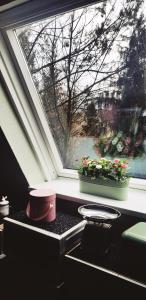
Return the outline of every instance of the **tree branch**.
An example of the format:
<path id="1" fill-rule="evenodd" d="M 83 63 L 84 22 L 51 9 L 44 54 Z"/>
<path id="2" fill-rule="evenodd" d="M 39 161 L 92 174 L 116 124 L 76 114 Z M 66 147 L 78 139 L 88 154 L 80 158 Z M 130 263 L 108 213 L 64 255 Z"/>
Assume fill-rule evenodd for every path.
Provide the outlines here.
<path id="1" fill-rule="evenodd" d="M 74 99 L 82 95 L 83 94 L 87 93 L 88 89 L 92 88 L 93 86 L 98 84 L 103 81 L 107 80 L 109 78 L 113 75 L 117 74 L 128 67 L 128 65 L 124 66 L 122 68 L 115 70 L 116 71 L 112 73 L 112 75 L 110 74 L 99 80 L 92 84 L 87 88 L 86 88 L 78 94 L 71 98 Z M 65 102 L 66 104 L 68 100 L 67 100 L 63 102 L 58 105 L 59 106 L 61 106 L 65 104 Z"/>

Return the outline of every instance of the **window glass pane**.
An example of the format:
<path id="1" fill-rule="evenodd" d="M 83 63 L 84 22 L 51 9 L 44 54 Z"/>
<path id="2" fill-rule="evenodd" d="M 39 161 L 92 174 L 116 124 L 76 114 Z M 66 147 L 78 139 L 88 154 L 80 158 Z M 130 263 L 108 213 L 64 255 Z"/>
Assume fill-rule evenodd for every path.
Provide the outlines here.
<path id="1" fill-rule="evenodd" d="M 146 56 L 145 45 L 145 35 L 144 0 L 109 0 L 43 20 L 24 27 L 15 29 L 38 92 L 40 96 L 40 100 L 60 154 L 64 167 L 76 169 L 82 156 L 87 155 L 93 157 L 112 157 L 117 158 L 126 157 L 129 161 L 131 175 L 135 177 L 146 178 L 146 70 L 144 74 Z"/>

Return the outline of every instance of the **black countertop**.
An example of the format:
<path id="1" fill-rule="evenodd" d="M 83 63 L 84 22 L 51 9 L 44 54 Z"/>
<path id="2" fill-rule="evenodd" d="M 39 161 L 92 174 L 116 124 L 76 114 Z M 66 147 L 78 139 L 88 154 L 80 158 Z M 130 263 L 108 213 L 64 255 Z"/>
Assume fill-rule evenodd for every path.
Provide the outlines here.
<path id="1" fill-rule="evenodd" d="M 84 239 L 82 239 L 82 243 L 76 248 L 71 251 L 69 255 L 73 257 L 96 266 L 102 267 L 106 269 L 128 277 L 132 279 L 146 284 L 146 278 L 145 274 L 146 266 L 146 257 L 145 253 L 146 249 L 146 246 L 143 247 L 139 244 L 129 241 L 128 242 L 122 239 L 122 234 L 125 230 L 129 228 L 135 224 L 143 220 L 132 217 L 122 215 L 119 219 L 111 229 L 110 236 L 110 241 L 109 245 L 105 251 L 100 251 L 100 241 L 96 239 L 95 234 L 93 237 L 90 229 L 90 237 L 89 235 L 85 244 Z"/>
<path id="2" fill-rule="evenodd" d="M 144 220 L 140 219 L 130 216 L 122 214 L 120 218 L 114 223 L 110 232 L 111 236 L 111 240 L 107 251 L 102 253 L 98 251 L 98 244 L 100 247 L 100 240 L 96 240 L 95 236 L 92 236 L 92 230 L 88 240 L 88 248 L 83 243 L 83 242 L 68 254 L 73 257 L 92 264 L 96 266 L 100 266 L 107 269 L 130 277 L 141 282 L 146 283 L 145 274 L 146 266 L 146 262 L 145 253 L 143 250 L 133 247 L 133 245 L 127 245 L 123 244 L 121 236 L 123 231 L 135 224 Z M 81 204 L 68 201 L 64 200 L 57 199 L 57 213 L 56 220 L 50 223 L 48 222 L 36 222 L 29 219 L 26 215 L 25 211 L 14 211 L 13 208 L 10 212 L 9 218 L 13 220 L 19 221 L 25 224 L 31 225 L 45 230 L 60 235 L 64 233 L 81 222 L 83 220 L 78 213 L 78 208 Z M 11 248 L 8 243 L 8 250 L 11 250 L 14 244 L 14 238 L 17 238 L 16 233 L 16 228 L 15 228 L 13 237 L 11 243 L 10 242 Z M 37 241 L 37 247 L 39 244 L 42 249 L 42 245 L 39 238 Z M 16 252 L 17 247 L 21 245 L 16 242 L 15 252 Z M 23 247 L 24 249 L 25 245 L 24 238 L 22 238 Z M 44 251 L 46 248 L 46 243 L 43 247 L 43 255 L 44 257 Z M 34 241 L 34 233 L 33 236 L 32 247 L 33 249 Z M 23 226 L 22 228 L 22 232 L 20 232 L 20 238 L 23 233 Z M 50 248 L 50 244 L 49 247 L 46 251 L 46 256 Z M 11 233 L 7 236 L 11 239 L 12 234 Z M 84 231 L 86 230 L 83 230 L 82 240 L 83 239 Z M 28 231 L 26 236 L 24 237 L 28 237 Z M 32 238 L 30 236 L 30 244 Z M 35 246 L 35 253 L 37 248 Z M 30 252 L 31 247 L 29 247 Z"/>
<path id="3" fill-rule="evenodd" d="M 4 219 L 4 253 L 7 255 L 18 257 L 18 256 L 26 258 L 26 260 L 37 259 L 38 261 L 38 255 L 40 258 L 40 263 L 43 259 L 45 263 L 48 259 L 48 256 L 52 257 L 61 256 L 80 242 L 83 229 L 84 229 L 85 223 L 80 215 L 78 214 L 76 205 L 68 205 L 67 201 L 60 201 L 60 199 L 57 199 L 56 212 L 56 218 L 53 222 L 41 221 L 34 221 L 27 217 L 25 210 L 17 211 L 11 207 L 9 216 Z"/>
<path id="4" fill-rule="evenodd" d="M 82 217 L 78 214 L 78 208 L 81 204 L 68 201 L 60 199 L 56 199 L 56 218 L 55 220 L 51 222 L 43 221 L 34 221 L 28 218 L 25 211 L 26 210 L 16 211 L 14 207 L 10 207 L 10 212 L 8 217 L 17 221 L 45 230 L 60 235 L 64 233 L 71 228 L 76 225 L 83 221 Z"/>
<path id="5" fill-rule="evenodd" d="M 74 226 L 78 224 L 82 221 L 82 220 L 83 219 L 78 216 L 73 215 L 66 212 L 61 211 L 57 211 L 55 220 L 51 222 L 41 221 L 36 221 L 30 220 L 27 216 L 25 211 L 18 211 L 20 212 L 15 212 L 9 215 L 10 218 L 32 226 L 46 230 L 56 234 L 60 235 L 64 233 L 68 230 L 72 228 Z"/>
<path id="6" fill-rule="evenodd" d="M 91 228 L 87 243 L 83 245 L 83 239 L 85 230 L 83 230 L 82 243 L 76 249 L 72 251 L 70 255 L 77 258 L 81 259 L 85 261 L 114 271 L 122 274 L 127 275 L 137 280 L 144 281 L 142 282 L 146 283 L 145 275 L 146 263 L 146 259 L 144 254 L 144 250 L 138 247 L 136 249 L 132 244 L 124 245 L 122 238 L 122 233 L 128 228 L 132 226 L 137 223 L 145 220 L 140 219 L 135 217 L 122 214 L 120 218 L 114 223 L 110 231 L 110 242 L 107 251 L 99 251 L 101 242 L 100 239 L 98 241 Z M 38 222 L 30 220 L 27 216 L 24 210 L 22 211 L 17 211 L 17 212 L 12 209 L 10 213 L 9 218 L 16 220 L 21 222 L 56 234 L 61 235 L 72 228 L 78 224 L 83 220 L 78 213 L 78 208 L 81 204 L 74 203 L 69 201 L 57 199 L 57 208 L 56 219 L 52 222 Z"/>

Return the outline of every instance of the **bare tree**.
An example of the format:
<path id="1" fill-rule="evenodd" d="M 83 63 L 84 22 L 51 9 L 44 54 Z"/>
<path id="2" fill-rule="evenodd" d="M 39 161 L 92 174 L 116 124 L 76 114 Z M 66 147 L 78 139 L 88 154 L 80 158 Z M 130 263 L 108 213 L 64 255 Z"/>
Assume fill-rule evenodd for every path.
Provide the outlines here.
<path id="1" fill-rule="evenodd" d="M 107 121 L 103 119 L 103 115 L 102 108 L 114 105 L 120 108 L 123 101 L 127 101 L 125 96 L 126 90 L 120 82 L 126 75 L 130 74 L 131 67 L 129 44 L 136 28 L 143 26 L 139 21 L 142 17 L 142 10 L 143 0 L 123 1 L 111 0 L 113 1 L 105 1 L 89 7 L 84 8 L 55 17 L 31 25 L 19 34 L 19 38 L 39 93 L 40 94 L 42 103 L 55 139 L 62 154 L 63 159 L 65 162 L 65 153 L 68 142 L 71 136 L 76 135 L 82 136 L 83 135 L 91 136 L 92 135 L 96 136 L 95 130 L 92 131 L 89 125 L 91 120 L 90 112 L 90 102 L 94 107 L 94 119 L 92 116 L 92 125 L 95 121 L 99 126 L 99 131 L 105 128 Z M 115 128 L 113 123 L 110 130 Z"/>

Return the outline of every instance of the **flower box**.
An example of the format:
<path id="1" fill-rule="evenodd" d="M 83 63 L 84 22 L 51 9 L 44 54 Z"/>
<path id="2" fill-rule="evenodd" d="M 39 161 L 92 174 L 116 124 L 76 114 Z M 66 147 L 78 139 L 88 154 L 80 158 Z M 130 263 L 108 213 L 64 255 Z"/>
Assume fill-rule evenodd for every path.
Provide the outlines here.
<path id="1" fill-rule="evenodd" d="M 128 181 L 125 185 L 125 183 L 121 184 L 119 182 L 111 180 L 110 182 L 109 180 L 95 179 L 88 178 L 85 176 L 80 176 L 79 184 L 80 188 L 80 192 L 86 193 L 99 196 L 113 199 L 118 200 L 126 200 L 128 197 Z"/>
<path id="2" fill-rule="evenodd" d="M 102 158 L 98 160 L 93 159 L 95 160 L 88 158 L 90 157 L 83 157 L 82 159 L 82 163 L 78 171 L 79 175 L 80 183 L 80 192 L 96 195 L 108 198 L 119 200 L 126 200 L 128 196 L 128 190 L 129 178 L 126 174 L 128 165 L 127 161 L 123 160 L 116 159 L 112 161 L 108 159 Z"/>

